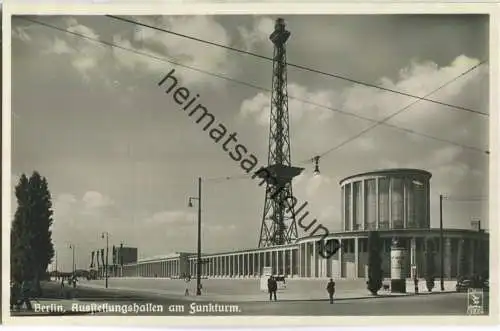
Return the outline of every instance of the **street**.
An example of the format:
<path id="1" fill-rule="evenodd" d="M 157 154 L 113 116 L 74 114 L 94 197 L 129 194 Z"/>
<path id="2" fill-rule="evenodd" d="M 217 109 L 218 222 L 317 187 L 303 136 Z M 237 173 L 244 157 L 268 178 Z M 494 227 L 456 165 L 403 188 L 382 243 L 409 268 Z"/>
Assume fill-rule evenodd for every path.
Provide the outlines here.
<path id="1" fill-rule="evenodd" d="M 281 315 L 310 316 L 314 315 L 321 316 L 379 316 L 432 315 L 436 316 L 453 315 L 466 315 L 466 294 L 460 293 L 453 293 L 439 295 L 365 299 L 340 300 L 331 305 L 326 301 L 303 301 L 249 302 L 222 303 L 219 305 L 229 305 L 238 307 L 240 312 L 214 313 L 196 312 L 205 307 L 203 302 L 178 301 L 156 302 L 163 304 L 163 312 L 151 313 L 145 315 L 190 315 L 203 316 L 226 315 Z M 102 315 L 120 315 L 108 313 Z M 123 304 L 131 304 L 123 300 Z M 216 303 L 211 301 L 212 305 Z"/>
<path id="2" fill-rule="evenodd" d="M 377 316 L 432 315 L 436 316 L 453 315 L 462 316 L 467 314 L 467 293 L 451 293 L 398 297 L 388 297 L 357 299 L 340 299 L 331 304 L 326 300 L 287 300 L 274 302 L 251 302 L 242 300 L 231 302 L 204 301 L 202 297 L 196 297 L 196 301 L 189 297 L 183 298 L 174 298 L 169 296 L 146 293 L 133 293 L 125 291 L 104 291 L 99 289 L 77 288 L 74 299 L 69 300 L 69 306 L 90 307 L 105 307 L 109 310 L 113 309 L 116 312 L 96 312 L 97 316 L 163 315 L 173 316 L 190 315 L 198 316 L 241 315 L 270 315 L 309 316 L 313 315 L 322 316 Z M 135 306 L 138 312 L 117 312 L 128 307 Z M 487 304 L 489 298 L 486 292 L 484 299 Z M 488 305 L 486 304 L 484 312 L 488 314 Z M 53 284 L 48 286 L 53 289 Z"/>

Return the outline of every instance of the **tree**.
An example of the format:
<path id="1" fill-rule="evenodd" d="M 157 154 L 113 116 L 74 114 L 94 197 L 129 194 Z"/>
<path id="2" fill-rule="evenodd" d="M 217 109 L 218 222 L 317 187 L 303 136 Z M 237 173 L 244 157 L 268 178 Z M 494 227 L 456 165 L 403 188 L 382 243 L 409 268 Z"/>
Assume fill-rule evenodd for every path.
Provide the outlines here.
<path id="1" fill-rule="evenodd" d="M 425 261 L 426 259 L 426 269 L 425 267 L 426 273 L 425 277 L 426 281 L 426 285 L 429 292 L 431 292 L 434 287 L 435 283 L 435 267 L 434 254 L 435 256 L 434 249 L 434 244 L 432 238 L 428 238 L 426 242 Z"/>
<path id="2" fill-rule="evenodd" d="M 38 290 L 40 290 L 39 282 L 41 278 L 45 273 L 54 256 L 54 249 L 51 237 L 52 234 L 50 229 L 53 222 L 51 197 L 46 178 L 41 177 L 39 173 L 35 171 L 29 179 L 23 174 L 20 178 L 18 185 L 16 187 L 16 196 L 18 205 L 12 226 L 11 235 L 11 270 L 12 278 L 18 281 L 30 280 L 35 282 Z"/>
<path id="3" fill-rule="evenodd" d="M 382 243 L 379 236 L 378 232 L 374 231 L 370 231 L 368 239 L 368 276 L 367 287 L 370 292 L 375 296 L 382 286 L 383 275 L 382 266 L 381 251 Z"/>
<path id="4" fill-rule="evenodd" d="M 31 248 L 31 239 L 33 235 L 29 223 L 29 208 L 30 204 L 29 193 L 29 182 L 27 177 L 23 174 L 20 178 L 18 184 L 15 188 L 15 193 L 17 200 L 17 209 L 14 216 L 14 220 L 12 224 L 11 233 L 11 279 L 16 282 L 20 282 L 24 280 L 33 278 L 32 267 L 34 259 L 33 252 Z"/>

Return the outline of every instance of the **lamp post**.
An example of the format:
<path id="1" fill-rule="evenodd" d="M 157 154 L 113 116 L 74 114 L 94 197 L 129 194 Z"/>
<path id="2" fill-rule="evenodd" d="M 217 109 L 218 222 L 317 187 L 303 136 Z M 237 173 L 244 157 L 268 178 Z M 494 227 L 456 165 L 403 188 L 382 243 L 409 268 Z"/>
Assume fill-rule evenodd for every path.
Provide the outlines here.
<path id="1" fill-rule="evenodd" d="M 108 263 L 109 239 L 109 233 L 107 232 L 103 232 L 101 236 L 102 239 L 106 238 L 106 247 L 105 266 L 105 288 L 108 288 Z"/>
<path id="2" fill-rule="evenodd" d="M 196 270 L 197 274 L 196 291 L 196 295 L 201 295 L 201 238 L 201 176 L 198 179 L 198 197 L 189 197 L 189 201 L 188 206 L 193 207 L 192 200 L 198 200 L 198 216 L 197 237 L 197 266 Z"/>
<path id="3" fill-rule="evenodd" d="M 440 201 L 439 205 L 440 219 L 440 283 L 441 291 L 444 291 L 444 249 L 443 228 L 443 201 L 444 197 L 441 193 L 439 197 Z"/>
<path id="4" fill-rule="evenodd" d="M 75 246 L 74 244 L 70 244 L 69 247 L 72 251 L 72 274 L 74 278 L 75 275 Z"/>

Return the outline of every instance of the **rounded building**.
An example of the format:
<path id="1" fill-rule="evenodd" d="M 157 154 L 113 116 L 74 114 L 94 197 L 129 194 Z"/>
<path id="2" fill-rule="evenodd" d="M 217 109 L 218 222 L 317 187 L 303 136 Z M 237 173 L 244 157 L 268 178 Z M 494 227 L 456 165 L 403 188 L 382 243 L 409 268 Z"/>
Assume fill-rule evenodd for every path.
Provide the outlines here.
<path id="1" fill-rule="evenodd" d="M 436 278 L 441 269 L 446 280 L 461 276 L 489 272 L 489 233 L 480 228 L 460 229 L 435 229 L 430 227 L 430 185 L 431 173 L 417 169 L 387 169 L 352 175 L 340 181 L 342 202 L 340 210 L 343 230 L 339 232 L 330 232 L 324 224 L 312 219 L 306 220 L 309 230 L 295 242 L 284 245 L 202 254 L 201 275 L 208 278 L 227 278 L 266 277 L 264 270 L 274 275 L 304 278 L 366 279 L 368 275 L 368 237 L 370 231 L 377 230 L 382 243 L 380 254 L 385 279 L 391 278 L 391 243 L 396 237 L 406 252 L 402 268 L 403 277 L 412 279 L 416 277 L 423 278 L 427 273 L 427 252 L 433 256 Z M 118 275 L 125 277 L 156 277 L 183 278 L 197 274 L 197 253 L 186 252 L 145 259 L 124 265 Z M 318 252 L 319 243 L 324 240 L 337 240 L 341 247 L 332 257 L 324 258 Z M 301 215 L 309 215 L 308 210 Z"/>
<path id="2" fill-rule="evenodd" d="M 417 169 L 391 169 L 362 173 L 347 177 L 340 181 L 341 191 L 341 214 L 343 230 L 347 231 L 380 230 L 430 228 L 430 183 L 431 173 Z"/>

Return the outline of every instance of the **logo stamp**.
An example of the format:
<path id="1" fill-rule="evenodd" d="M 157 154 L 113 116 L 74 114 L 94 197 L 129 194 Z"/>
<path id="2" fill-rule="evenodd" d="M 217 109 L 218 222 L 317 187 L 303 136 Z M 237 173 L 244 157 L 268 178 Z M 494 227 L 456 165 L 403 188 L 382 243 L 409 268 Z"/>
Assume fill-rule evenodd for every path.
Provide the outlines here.
<path id="1" fill-rule="evenodd" d="M 483 290 L 481 289 L 474 288 L 470 288 L 468 289 L 467 298 L 467 314 L 470 315 L 484 315 L 484 299 Z"/>

